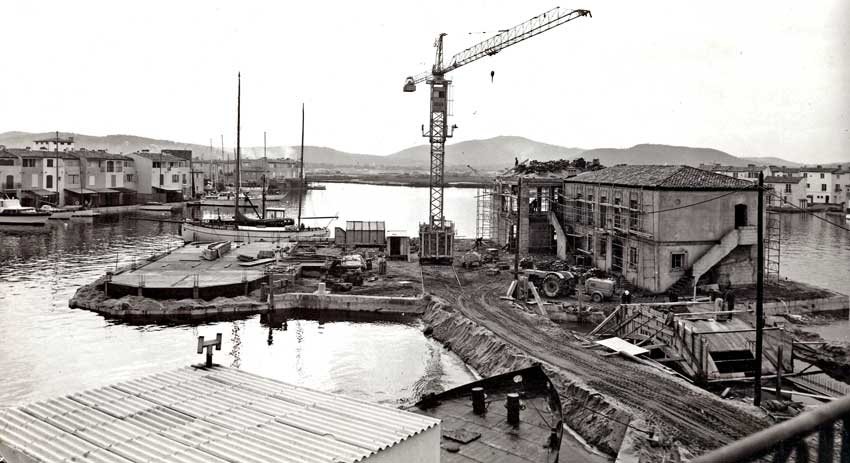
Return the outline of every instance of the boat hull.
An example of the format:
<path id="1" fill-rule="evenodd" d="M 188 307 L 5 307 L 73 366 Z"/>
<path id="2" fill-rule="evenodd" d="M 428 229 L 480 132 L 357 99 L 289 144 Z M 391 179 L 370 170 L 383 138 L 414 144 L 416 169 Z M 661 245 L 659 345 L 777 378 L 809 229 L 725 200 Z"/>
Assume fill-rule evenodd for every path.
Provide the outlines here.
<path id="1" fill-rule="evenodd" d="M 52 212 L 49 218 L 49 219 L 54 220 L 66 220 L 70 219 L 73 215 L 75 211 L 55 211 L 57 212 Z"/>
<path id="2" fill-rule="evenodd" d="M 44 226 L 50 217 L 50 213 L 35 213 L 33 214 L 0 214 L 0 225 L 27 226 Z"/>
<path id="3" fill-rule="evenodd" d="M 101 215 L 99 214 L 101 213 L 91 210 L 80 210 L 72 213 L 72 218 L 89 217 L 93 217 Z"/>
<path id="4" fill-rule="evenodd" d="M 172 211 L 172 207 L 168 205 L 156 205 L 154 206 L 140 206 L 137 210 L 144 212 L 164 213 L 169 213 Z"/>
<path id="5" fill-rule="evenodd" d="M 285 241 L 323 241 L 329 239 L 329 230 L 325 228 L 317 229 L 293 230 L 283 230 L 279 228 L 268 227 L 234 226 L 212 226 L 190 222 L 186 222 L 181 225 L 181 236 L 185 242 L 204 241 L 229 241 L 248 242 L 265 241 L 270 242 Z"/>

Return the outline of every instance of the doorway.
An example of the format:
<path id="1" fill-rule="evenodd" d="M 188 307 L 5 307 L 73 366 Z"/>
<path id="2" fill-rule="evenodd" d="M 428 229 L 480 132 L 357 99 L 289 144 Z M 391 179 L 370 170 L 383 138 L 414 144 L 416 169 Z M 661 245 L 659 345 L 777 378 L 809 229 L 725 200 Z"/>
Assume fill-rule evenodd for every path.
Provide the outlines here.
<path id="1" fill-rule="evenodd" d="M 745 227 L 748 225 L 747 210 L 747 204 L 739 204 L 735 206 L 735 228 Z"/>
<path id="2" fill-rule="evenodd" d="M 7 175 L 6 177 L 5 184 L 5 188 L 6 190 L 10 190 L 14 189 L 14 176 L 12 175 Z"/>
<path id="3" fill-rule="evenodd" d="M 612 254 L 611 269 L 612 273 L 619 274 L 623 274 L 623 243 L 622 239 L 616 238 L 612 240 Z"/>

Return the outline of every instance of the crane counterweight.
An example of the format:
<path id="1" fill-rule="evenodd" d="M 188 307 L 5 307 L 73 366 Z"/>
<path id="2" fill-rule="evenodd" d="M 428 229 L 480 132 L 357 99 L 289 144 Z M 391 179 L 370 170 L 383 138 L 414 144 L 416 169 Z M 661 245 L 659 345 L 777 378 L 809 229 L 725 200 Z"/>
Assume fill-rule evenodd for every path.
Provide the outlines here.
<path id="1" fill-rule="evenodd" d="M 403 88 L 403 92 L 414 92 L 418 83 L 427 82 L 430 87 L 430 107 L 429 128 L 427 132 L 423 129 L 423 137 L 429 138 L 430 148 L 429 217 L 427 223 L 420 224 L 420 262 L 451 263 L 453 254 L 454 227 L 452 222 L 446 220 L 443 213 L 445 144 L 447 138 L 452 138 L 454 126 L 447 128 L 449 93 L 451 81 L 444 78 L 447 73 L 486 56 L 491 56 L 508 47 L 580 17 L 591 15 L 589 10 L 562 10 L 556 7 L 523 23 L 499 33 L 454 55 L 447 66 L 443 66 L 443 40 L 446 34 L 441 32 L 435 41 L 435 61 L 431 71 L 407 77 Z"/>

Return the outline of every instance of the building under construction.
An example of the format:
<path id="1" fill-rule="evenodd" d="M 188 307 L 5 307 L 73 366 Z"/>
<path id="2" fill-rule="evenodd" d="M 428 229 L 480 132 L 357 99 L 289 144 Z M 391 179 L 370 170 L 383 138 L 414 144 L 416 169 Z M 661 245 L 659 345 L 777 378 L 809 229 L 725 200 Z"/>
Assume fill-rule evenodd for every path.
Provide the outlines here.
<path id="1" fill-rule="evenodd" d="M 499 177 L 494 183 L 489 217 L 493 240 L 517 250 L 517 230 L 519 254 L 554 254 L 572 264 L 593 266 L 618 276 L 636 286 L 653 293 L 674 292 L 684 294 L 693 292 L 695 285 L 713 283 L 728 285 L 753 284 L 756 276 L 756 230 L 758 191 L 754 183 L 686 166 L 622 165 L 570 176 L 561 171 Z M 766 227 L 767 268 L 769 276 L 778 272 L 778 227 Z M 766 224 L 774 223 L 769 216 Z"/>

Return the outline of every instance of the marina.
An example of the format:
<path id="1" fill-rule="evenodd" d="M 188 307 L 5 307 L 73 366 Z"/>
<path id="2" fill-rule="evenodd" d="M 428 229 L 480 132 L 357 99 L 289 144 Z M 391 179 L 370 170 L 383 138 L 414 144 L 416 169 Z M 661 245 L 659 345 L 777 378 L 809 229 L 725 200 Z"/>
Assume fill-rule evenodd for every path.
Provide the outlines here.
<path id="1" fill-rule="evenodd" d="M 850 89 L 840 57 L 850 56 L 846 4 L 831 0 L 817 8 L 794 4 L 781 8 L 762 0 L 729 8 L 661 2 L 653 8 L 626 2 L 557 6 L 541 11 L 520 2 L 477 5 L 439 0 L 420 8 L 345 3 L 141 4 L 121 8 L 50 0 L 7 6 L 8 62 L 33 72 L 8 72 L 0 144 L 0 463 L 357 463 L 611 463 L 850 462 L 850 169 L 844 97 Z"/>

